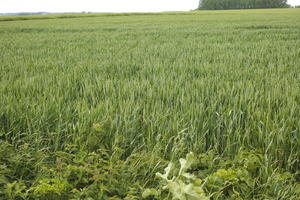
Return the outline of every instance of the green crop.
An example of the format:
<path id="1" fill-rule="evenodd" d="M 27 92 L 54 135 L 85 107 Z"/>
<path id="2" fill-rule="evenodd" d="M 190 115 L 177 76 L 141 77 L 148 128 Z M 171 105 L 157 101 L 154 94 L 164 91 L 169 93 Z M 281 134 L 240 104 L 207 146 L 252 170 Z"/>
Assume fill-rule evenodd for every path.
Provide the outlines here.
<path id="1" fill-rule="evenodd" d="M 17 17 L 0 17 L 0 199 L 140 199 L 144 198 L 171 199 L 298 199 L 300 193 L 300 9 L 269 9 L 265 10 L 203 11 L 162 13 L 52 15 Z M 183 160 L 188 161 L 193 154 L 193 165 L 180 170 Z M 173 163 L 169 178 L 161 174 L 168 164 Z"/>

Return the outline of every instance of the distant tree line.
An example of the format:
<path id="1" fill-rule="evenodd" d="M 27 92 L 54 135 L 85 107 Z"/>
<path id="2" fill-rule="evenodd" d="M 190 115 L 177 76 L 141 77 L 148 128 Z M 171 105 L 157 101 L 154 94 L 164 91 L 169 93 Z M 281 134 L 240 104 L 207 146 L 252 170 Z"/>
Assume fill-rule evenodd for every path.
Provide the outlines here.
<path id="1" fill-rule="evenodd" d="M 199 6 L 198 9 L 210 10 L 214 10 L 233 9 L 248 9 L 267 8 L 284 8 L 291 7 L 287 4 L 287 0 L 200 0 Z"/>

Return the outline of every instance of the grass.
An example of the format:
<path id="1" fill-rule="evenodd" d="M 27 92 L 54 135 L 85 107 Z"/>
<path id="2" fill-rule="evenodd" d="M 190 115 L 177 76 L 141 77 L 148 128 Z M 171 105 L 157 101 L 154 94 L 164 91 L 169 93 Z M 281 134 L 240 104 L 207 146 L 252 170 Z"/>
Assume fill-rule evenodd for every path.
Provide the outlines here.
<path id="1" fill-rule="evenodd" d="M 0 137 L 2 149 L 0 153 L 0 187 L 6 188 L 0 195 L 5 199 L 53 199 L 116 198 L 141 199 L 145 188 L 158 186 L 158 180 L 154 178 L 156 172 L 161 172 L 169 161 L 175 162 L 190 152 L 194 152 L 202 163 L 197 166 L 210 170 L 202 172 L 201 179 L 211 184 L 202 185 L 204 193 L 212 199 L 240 198 L 245 199 L 295 199 L 299 198 L 300 116 L 300 14 L 299 9 L 271 9 L 262 10 L 207 11 L 154 14 L 122 14 L 110 16 L 106 14 L 55 15 L 0 18 Z M 233 180 L 242 180 L 246 173 L 253 182 L 247 182 L 247 189 L 240 189 L 237 196 L 234 185 L 241 185 Z M 237 173 L 252 160 L 257 158 L 260 167 L 248 167 L 244 175 Z M 174 194 L 171 189 L 158 194 L 150 190 L 157 199 L 170 198 Z M 100 180 L 93 178 L 99 171 L 111 175 Z M 218 178 L 217 189 L 210 181 Z M 200 159 L 204 156 L 210 164 L 205 164 Z M 226 176 L 220 175 L 220 169 L 224 169 Z M 74 180 L 73 174 L 83 174 Z M 229 190 L 223 184 L 232 183 Z M 68 196 L 73 190 L 74 196 Z"/>
<path id="2" fill-rule="evenodd" d="M 126 16 L 145 15 L 171 15 L 184 14 L 182 15 L 190 14 L 194 14 L 191 12 L 171 12 L 151 13 L 144 13 L 139 12 L 135 13 L 75 13 L 55 14 L 47 14 L 37 15 L 17 16 L 0 16 L 0 21 L 13 21 L 28 20 L 32 20 L 51 19 L 55 19 L 74 18 L 95 17 L 105 17 L 122 16 Z"/>

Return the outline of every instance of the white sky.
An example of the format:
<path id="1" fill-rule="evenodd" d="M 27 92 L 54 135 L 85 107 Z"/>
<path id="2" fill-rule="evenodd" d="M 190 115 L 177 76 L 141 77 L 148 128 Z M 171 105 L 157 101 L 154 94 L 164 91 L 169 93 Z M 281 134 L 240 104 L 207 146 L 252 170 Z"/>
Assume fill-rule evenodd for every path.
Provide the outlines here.
<path id="1" fill-rule="evenodd" d="M 169 11 L 186 11 L 197 8 L 199 0 L 0 0 L 0 13 L 17 12 L 38 12 L 42 11 L 49 12 L 79 12 L 83 11 L 100 12 L 146 12 Z M 292 5 L 300 5 L 300 0 L 288 0 L 288 3 Z"/>

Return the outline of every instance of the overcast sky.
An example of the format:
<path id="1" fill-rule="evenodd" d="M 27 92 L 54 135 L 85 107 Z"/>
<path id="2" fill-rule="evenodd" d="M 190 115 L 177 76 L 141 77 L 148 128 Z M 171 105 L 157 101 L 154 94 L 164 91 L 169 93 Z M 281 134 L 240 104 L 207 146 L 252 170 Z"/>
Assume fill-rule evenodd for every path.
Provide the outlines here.
<path id="1" fill-rule="evenodd" d="M 186 11 L 197 8 L 199 0 L 0 0 L 0 13 L 15 12 L 37 12 L 41 11 L 50 12 L 79 12 L 83 11 L 100 12 L 146 12 L 169 11 Z M 288 3 L 292 5 L 300 5 L 300 0 L 288 0 Z"/>

